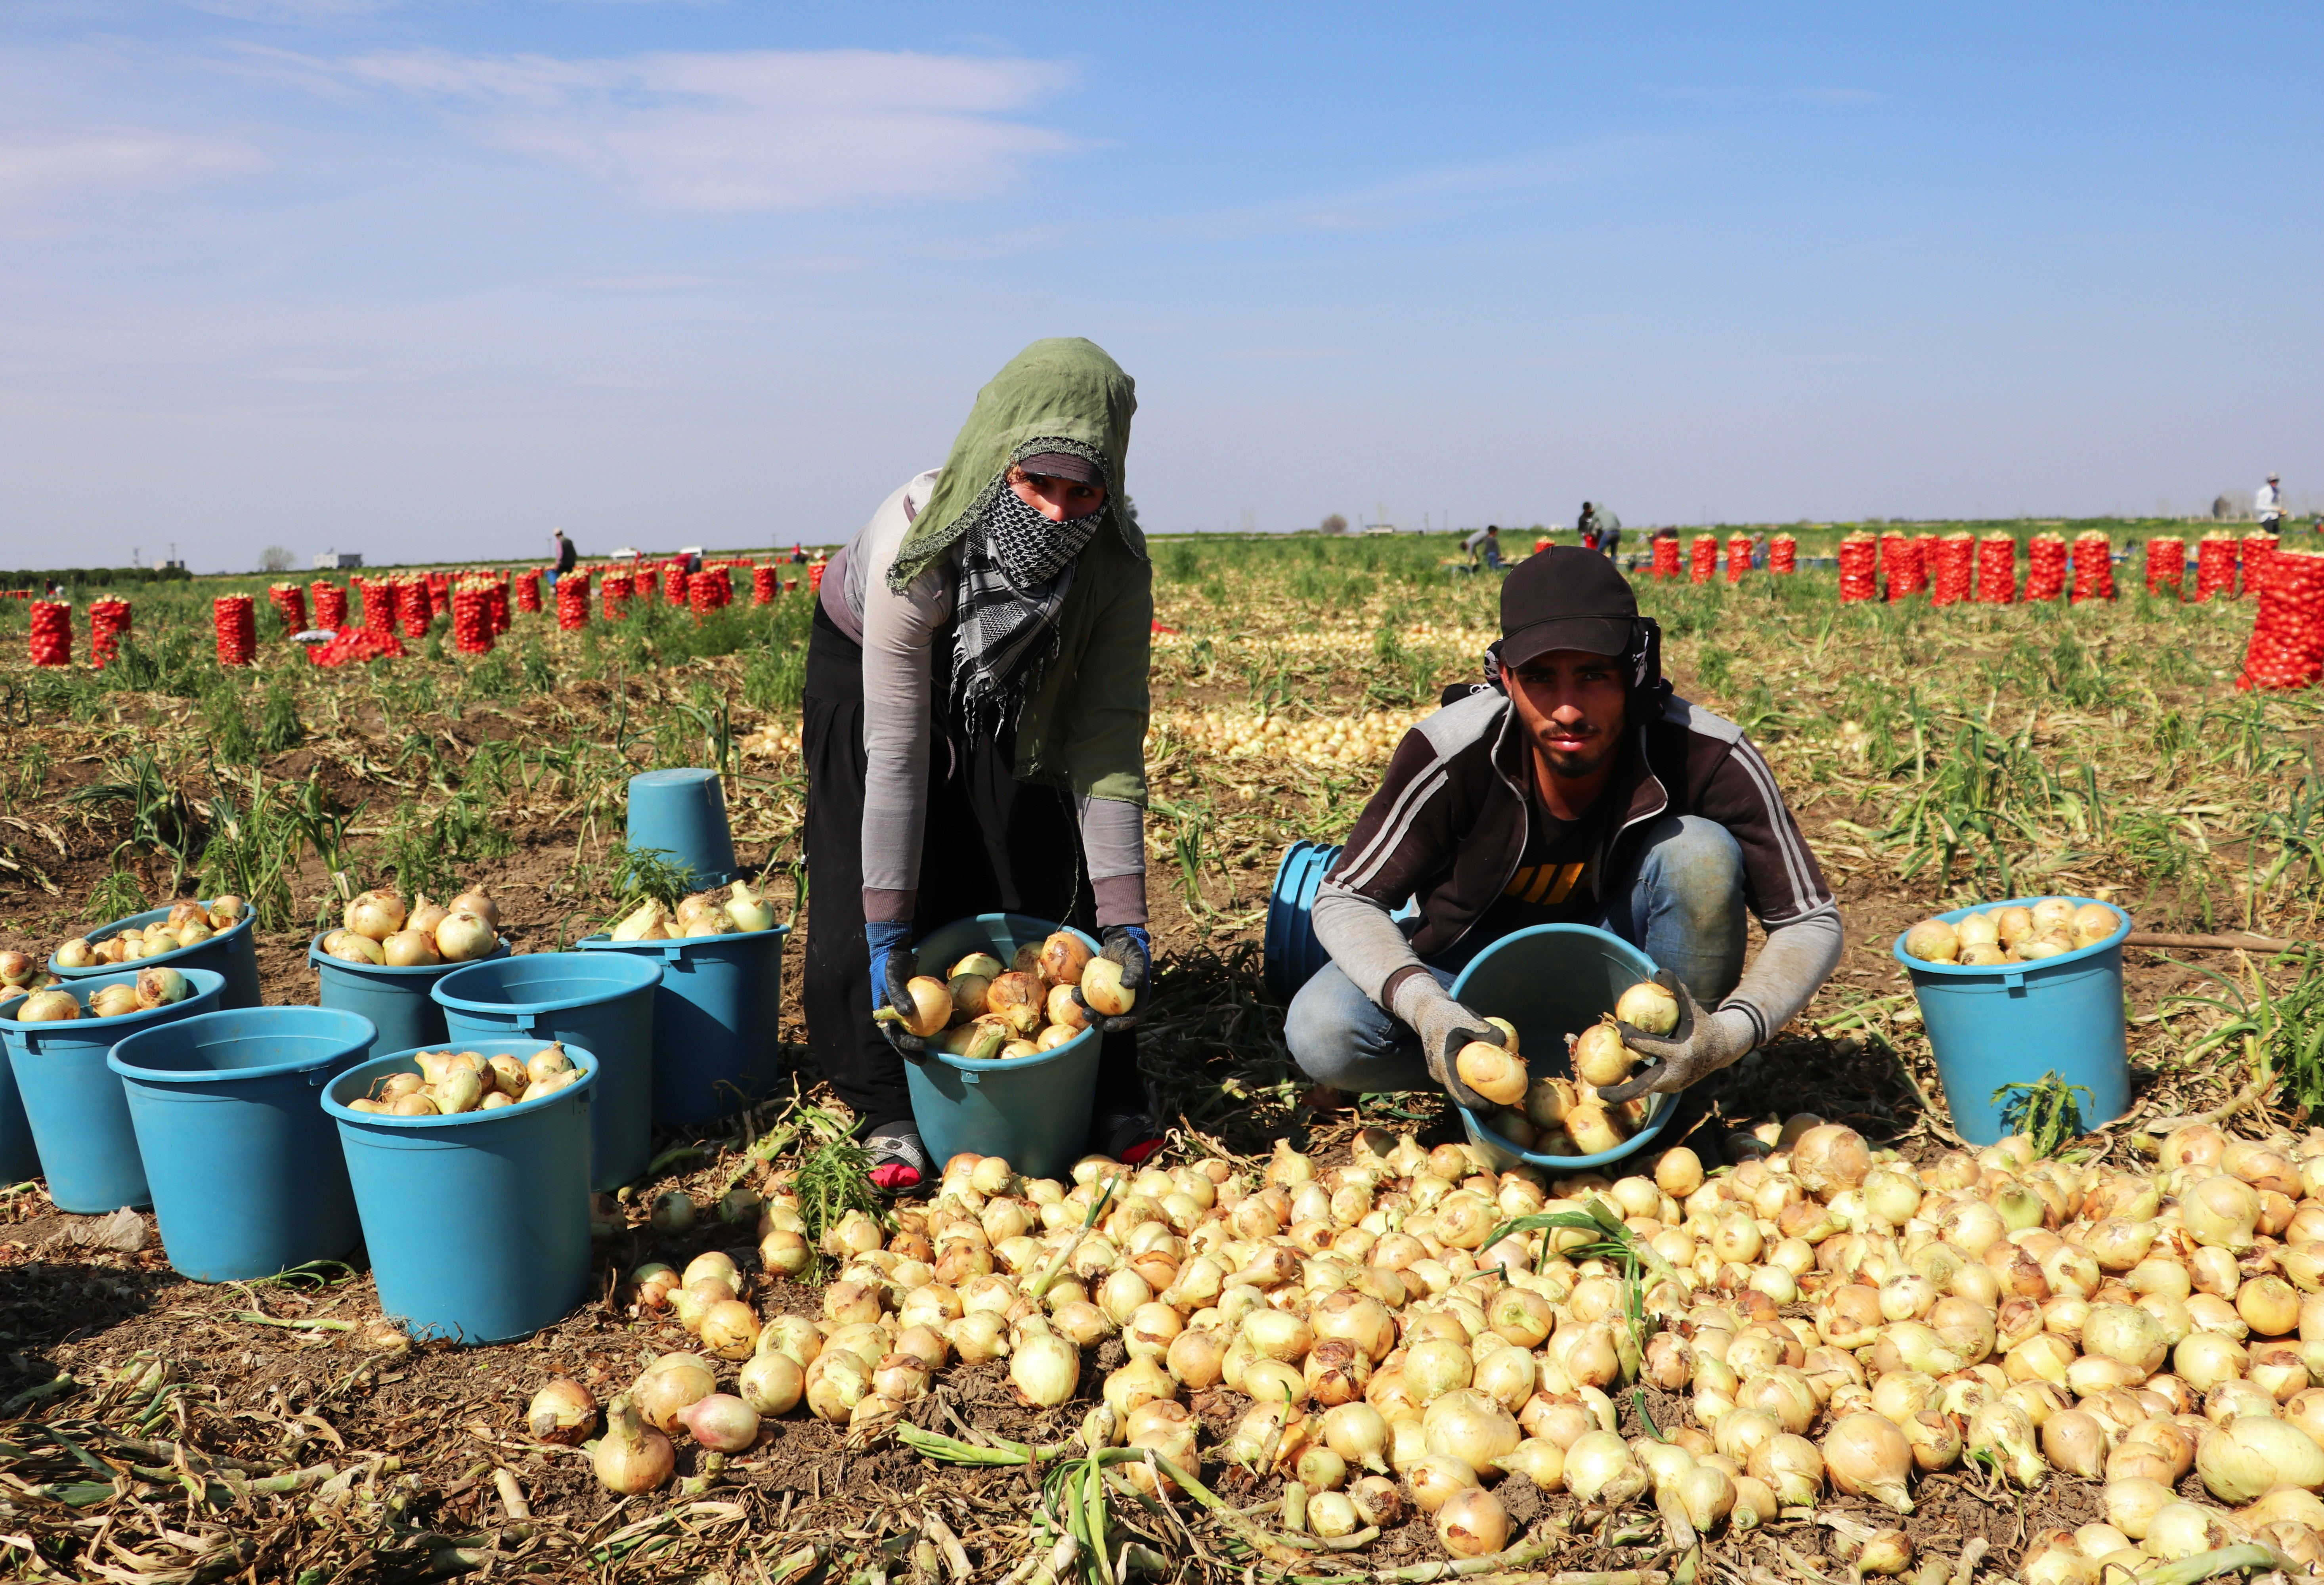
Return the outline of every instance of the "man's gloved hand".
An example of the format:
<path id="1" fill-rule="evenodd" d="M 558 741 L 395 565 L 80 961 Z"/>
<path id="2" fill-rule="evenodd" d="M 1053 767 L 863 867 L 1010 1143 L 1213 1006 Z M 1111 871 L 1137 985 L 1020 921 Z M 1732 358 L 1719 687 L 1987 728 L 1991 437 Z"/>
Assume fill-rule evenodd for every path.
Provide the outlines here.
<path id="1" fill-rule="evenodd" d="M 908 983 L 917 972 L 917 961 L 908 947 L 913 927 L 909 921 L 865 921 L 864 931 L 869 952 L 874 1014 L 889 1007 L 902 1008 L 911 1005 Z M 924 1060 L 929 1039 L 910 1033 L 901 1023 L 890 1019 L 875 1019 L 875 1026 L 893 1048 L 911 1061 Z"/>
<path id="2" fill-rule="evenodd" d="M 1460 1080 L 1454 1060 L 1462 1046 L 1474 1040 L 1500 1046 L 1502 1037 L 1483 1018 L 1452 1000 L 1431 975 L 1416 973 L 1400 988 L 1395 1000 L 1400 1004 L 1397 1012 L 1418 1032 L 1428 1073 L 1458 1103 L 1473 1112 L 1488 1114 L 1498 1109 Z"/>
<path id="3" fill-rule="evenodd" d="M 1678 1021 L 1669 1037 L 1651 1036 L 1627 1023 L 1616 1022 L 1625 1045 L 1652 1064 L 1621 1084 L 1600 1089 L 1600 1100 L 1615 1105 L 1648 1093 L 1676 1093 L 1741 1058 L 1757 1043 L 1757 1026 L 1748 1015 L 1734 1008 L 1706 1014 L 1674 972 L 1662 969 L 1652 978 L 1673 995 L 1678 1006 Z"/>
<path id="4" fill-rule="evenodd" d="M 1121 987 L 1132 995 L 1129 1011 L 1110 1017 L 1092 1010 L 1078 986 L 1071 991 L 1073 1000 L 1085 1011 L 1091 1027 L 1104 1034 L 1126 1030 L 1141 1022 L 1147 1011 L 1146 998 L 1150 973 L 1150 937 L 1145 926 L 1112 925 L 1102 928 L 1100 956 L 1121 967 Z"/>

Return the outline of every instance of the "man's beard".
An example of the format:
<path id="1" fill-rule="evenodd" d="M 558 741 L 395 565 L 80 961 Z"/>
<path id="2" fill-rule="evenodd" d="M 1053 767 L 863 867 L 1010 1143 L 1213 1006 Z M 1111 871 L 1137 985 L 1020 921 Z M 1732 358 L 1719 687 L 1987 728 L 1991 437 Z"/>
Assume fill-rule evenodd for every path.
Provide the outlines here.
<path id="1" fill-rule="evenodd" d="M 1619 748 L 1619 737 L 1609 733 L 1591 750 L 1580 752 L 1550 750 L 1536 745 L 1536 751 L 1554 775 L 1563 779 L 1582 779 L 1593 775 L 1605 766 Z"/>

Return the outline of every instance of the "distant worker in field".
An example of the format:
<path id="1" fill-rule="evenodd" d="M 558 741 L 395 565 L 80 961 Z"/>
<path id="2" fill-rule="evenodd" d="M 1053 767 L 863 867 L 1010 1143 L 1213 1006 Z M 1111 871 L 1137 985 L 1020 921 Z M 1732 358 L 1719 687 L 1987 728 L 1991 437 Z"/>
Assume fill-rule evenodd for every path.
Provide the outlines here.
<path id="1" fill-rule="evenodd" d="M 1499 546 L 1498 526 L 1490 524 L 1470 534 L 1462 543 L 1472 567 L 1481 559 L 1483 565 L 1490 570 L 1500 571 L 1503 565 Z"/>
<path id="2" fill-rule="evenodd" d="M 1122 485 L 1135 386 L 1108 354 L 1084 338 L 1036 341 L 980 391 L 945 462 L 898 487 L 825 568 L 808 648 L 803 722 L 809 912 L 803 1002 L 812 1055 L 859 1120 L 877 1187 L 900 1193 L 934 1176 L 909 1099 L 905 1064 L 927 1062 L 935 1042 L 873 1014 L 910 1005 L 916 938 L 966 917 L 1004 911 L 1072 925 L 1098 936 L 1135 1002 L 1120 1016 L 1086 1015 L 1102 1035 L 1088 1148 L 1135 1164 L 1161 1144 L 1145 1100 L 1133 1027 L 1145 1014 L 1149 967 L 1143 819 L 1153 603 L 1150 557 Z"/>
<path id="3" fill-rule="evenodd" d="M 1489 654 L 1488 682 L 1449 691 L 1443 707 L 1408 732 L 1314 902 L 1313 931 L 1332 959 L 1293 999 L 1286 1043 L 1308 1076 L 1342 1092 L 1379 1092 L 1443 1086 L 1481 1117 L 1495 1110 L 1459 1081 L 1452 1058 L 1471 1039 L 1497 1040 L 1484 1017 L 1447 994 L 1459 971 L 1489 945 L 1516 931 L 1556 921 L 1592 925 L 1642 948 L 1679 1004 L 1678 1026 L 1667 1039 L 1636 1035 L 1627 1043 L 1651 1060 L 1627 1082 L 1600 1091 L 1609 1104 L 1690 1087 L 1763 1044 L 1803 1008 L 1839 963 L 1845 944 L 1837 904 L 1765 760 L 1738 727 L 1676 696 L 1659 672 L 1659 626 L 1641 614 L 1628 582 L 1601 557 L 1558 546 L 1515 567 L 1501 589 L 1501 637 Z M 1766 940 L 1746 972 L 1747 909 L 1762 922 Z M 1392 915 L 1409 898 L 1418 917 L 1400 923 Z"/>
<path id="4" fill-rule="evenodd" d="M 2282 518 L 2282 495 L 2278 475 L 2271 472 L 2263 486 L 2255 493 L 2255 511 L 2261 530 L 2271 533 L 2280 533 Z"/>
<path id="5" fill-rule="evenodd" d="M 1584 501 L 1576 524 L 1583 532 L 1585 544 L 1610 558 L 1618 553 L 1621 531 L 1620 520 L 1611 511 Z"/>
<path id="6" fill-rule="evenodd" d="M 577 564 L 577 548 L 558 528 L 553 531 L 555 559 L 554 572 L 560 576 L 572 571 Z"/>

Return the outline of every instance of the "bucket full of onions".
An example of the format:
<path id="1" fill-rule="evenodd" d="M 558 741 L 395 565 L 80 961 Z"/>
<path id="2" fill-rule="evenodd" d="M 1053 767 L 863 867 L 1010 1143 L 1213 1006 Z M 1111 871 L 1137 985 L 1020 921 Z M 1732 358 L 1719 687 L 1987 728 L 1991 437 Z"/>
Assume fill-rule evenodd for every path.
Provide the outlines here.
<path id="1" fill-rule="evenodd" d="M 465 963 L 504 957 L 511 949 L 497 929 L 498 905 L 481 889 L 461 893 L 447 903 L 433 902 L 423 893 L 410 901 L 389 888 L 360 893 L 345 908 L 342 926 L 314 937 L 307 958 L 320 977 L 319 1006 L 355 1013 L 370 1019 L 379 1031 L 376 1046 L 391 1049 L 412 1048 L 449 1038 L 444 1011 L 429 996 L 436 982 Z"/>
<path id="2" fill-rule="evenodd" d="M 626 954 L 569 952 L 522 954 L 466 964 L 438 981 L 430 994 L 445 1012 L 449 1041 L 464 1049 L 481 1049 L 477 1042 L 530 1037 L 540 1042 L 562 1041 L 591 1052 L 597 1061 L 596 1102 L 591 1110 L 592 1156 L 588 1187 L 614 1190 L 643 1175 L 651 1156 L 655 992 L 665 973 L 662 963 Z"/>
<path id="3" fill-rule="evenodd" d="M 1020 915 L 994 912 L 960 920 L 934 931 L 913 945 L 918 965 L 914 1031 L 932 1037 L 926 1061 L 904 1064 L 915 1120 L 932 1160 L 945 1161 L 963 1153 L 1003 1156 L 1031 1176 L 1063 1175 L 1084 1152 L 1096 1083 L 1100 1040 L 1067 993 L 1077 985 L 1101 1012 L 1127 1012 L 1127 1005 L 1101 1006 L 1089 977 L 1099 945 L 1084 933 Z"/>
<path id="4" fill-rule="evenodd" d="M 72 980 L 0 1005 L 0 1036 L 48 1183 L 50 1198 L 62 1211 L 87 1215 L 152 1203 L 147 1175 L 122 1083 L 106 1063 L 117 1041 L 159 1024 L 208 1013 L 218 1006 L 226 982 L 214 972 L 158 964 Z"/>
<path id="5" fill-rule="evenodd" d="M 578 941 L 581 951 L 626 954 L 659 962 L 664 973 L 654 998 L 652 1107 L 655 1122 L 683 1126 L 706 1122 L 759 1100 L 773 1088 L 779 1066 L 782 955 L 789 927 L 775 922 L 771 904 L 747 881 L 738 880 L 721 891 L 697 893 L 682 899 L 673 912 L 656 900 L 635 908 L 606 932 Z"/>
<path id="6" fill-rule="evenodd" d="M 1594 1087 L 1621 1083 L 1637 1062 L 1607 1020 L 1616 1015 L 1649 1032 L 1667 1032 L 1661 1009 L 1675 1021 L 1675 1003 L 1648 981 L 1656 966 L 1640 949 L 1608 932 L 1581 924 L 1555 923 L 1514 932 L 1488 946 L 1462 970 L 1450 991 L 1454 1000 L 1495 1021 L 1502 1040 L 1501 1060 L 1490 1074 L 1471 1065 L 1489 1055 L 1471 1046 L 1460 1055 L 1462 1078 L 1496 1104 L 1489 1114 L 1459 1109 L 1471 1145 L 1498 1172 L 1526 1163 L 1567 1175 L 1624 1159 L 1655 1142 L 1673 1115 L 1672 1097 L 1655 1094 L 1615 1109 L 1597 1105 Z"/>
<path id="7" fill-rule="evenodd" d="M 224 982 L 219 1006 L 229 1009 L 260 1006 L 261 997 L 253 935 L 254 917 L 243 898 L 224 896 L 208 899 L 184 899 L 93 928 L 61 944 L 48 961 L 50 972 L 69 981 L 112 974 L 131 964 L 165 963 L 182 972 L 198 968 L 220 974 Z"/>
<path id="8" fill-rule="evenodd" d="M 475 1345 L 526 1337 L 573 1312 L 588 1293 L 591 1121 L 601 1070 L 595 1055 L 573 1044 L 536 1038 L 456 1039 L 445 1049 L 397 1052 L 348 1068 L 322 1090 L 322 1108 L 337 1127 L 383 1309 L 414 1334 Z"/>
<path id="9" fill-rule="evenodd" d="M 1895 943 L 1892 954 L 1911 977 L 1955 1130 L 1972 1146 L 1994 1145 L 2012 1131 L 2004 1118 L 2012 1088 L 2035 1086 L 2052 1074 L 2082 1091 L 2076 1102 L 2085 1128 L 2094 1129 L 2124 1114 L 2130 1101 L 2121 953 L 2131 922 L 2122 910 L 2097 898 L 2057 897 L 2018 898 L 1939 914 L 1911 927 Z"/>
<path id="10" fill-rule="evenodd" d="M 106 1063 L 124 1092 L 167 1256 L 175 1270 L 198 1282 L 266 1278 L 290 1267 L 346 1255 L 361 1239 L 355 1208 L 335 1129 L 316 1104 L 318 1091 L 336 1074 L 370 1055 L 376 1029 L 359 1015 L 310 1007 L 280 1006 L 208 1013 L 146 1027 L 116 1043 Z"/>

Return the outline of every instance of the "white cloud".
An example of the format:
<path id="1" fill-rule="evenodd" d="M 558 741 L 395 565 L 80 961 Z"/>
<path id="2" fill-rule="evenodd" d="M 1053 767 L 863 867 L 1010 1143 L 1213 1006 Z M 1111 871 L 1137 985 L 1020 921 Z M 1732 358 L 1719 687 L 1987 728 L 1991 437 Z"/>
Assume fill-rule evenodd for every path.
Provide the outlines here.
<path id="1" fill-rule="evenodd" d="M 163 185 L 251 167 L 259 162 L 254 152 L 235 145 L 145 133 L 124 133 L 44 142 L 0 142 L 0 214 L 49 198 L 78 197 L 96 189 Z"/>
<path id="2" fill-rule="evenodd" d="M 658 206 L 698 210 L 801 210 L 923 198 L 978 198 L 1009 189 L 1033 160 L 1071 152 L 1081 145 L 1060 133 L 1006 118 L 1065 82 L 1065 69 L 1028 60 L 852 51 L 810 51 L 657 52 L 621 60 L 568 60 L 541 56 L 480 57 L 429 50 L 378 52 L 319 65 L 342 80 L 432 104 L 487 142 L 567 166 Z"/>

